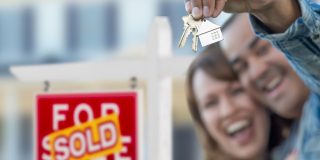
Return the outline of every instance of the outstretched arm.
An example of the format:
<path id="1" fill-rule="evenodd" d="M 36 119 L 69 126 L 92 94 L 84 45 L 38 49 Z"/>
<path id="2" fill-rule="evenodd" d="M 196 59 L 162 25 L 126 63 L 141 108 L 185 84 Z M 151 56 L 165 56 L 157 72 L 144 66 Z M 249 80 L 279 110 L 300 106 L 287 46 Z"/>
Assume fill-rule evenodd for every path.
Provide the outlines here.
<path id="1" fill-rule="evenodd" d="M 216 17 L 223 11 L 231 13 L 240 13 L 247 12 L 253 15 L 269 28 L 269 29 L 275 33 L 279 33 L 285 31 L 301 14 L 300 8 L 297 0 L 254 0 L 256 1 L 250 0 L 185 0 L 185 7 L 187 12 L 193 15 L 194 18 L 197 19 L 204 17 Z"/>

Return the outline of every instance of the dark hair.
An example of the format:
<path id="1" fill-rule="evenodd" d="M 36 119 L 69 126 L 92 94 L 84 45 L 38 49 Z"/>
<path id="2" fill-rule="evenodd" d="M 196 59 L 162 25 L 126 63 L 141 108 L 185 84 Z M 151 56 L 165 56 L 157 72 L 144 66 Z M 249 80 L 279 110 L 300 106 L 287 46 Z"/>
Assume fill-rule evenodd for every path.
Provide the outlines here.
<path id="1" fill-rule="evenodd" d="M 199 54 L 188 69 L 186 86 L 188 107 L 192 117 L 195 123 L 196 131 L 204 148 L 204 155 L 206 160 L 219 159 L 226 159 L 227 155 L 220 150 L 219 149 L 216 142 L 210 135 L 201 119 L 200 114 L 198 109 L 199 107 L 195 98 L 193 87 L 193 78 L 195 73 L 199 68 L 205 72 L 209 75 L 217 79 L 232 82 L 238 81 L 237 75 L 232 69 L 218 44 L 213 44 L 206 48 L 203 52 Z M 287 121 L 274 114 L 270 113 L 270 128 L 268 150 L 269 151 L 273 148 L 281 143 L 284 138 L 283 134 L 283 130 L 288 128 L 291 124 Z"/>
<path id="2" fill-rule="evenodd" d="M 202 145 L 204 149 L 204 155 L 206 160 L 210 160 L 214 157 L 216 159 L 225 159 L 226 155 L 217 149 L 218 147 L 214 139 L 210 135 L 201 119 L 198 107 L 197 101 L 196 101 L 193 89 L 193 78 L 196 71 L 200 69 L 204 71 L 211 76 L 219 79 L 232 82 L 237 80 L 237 76 L 228 63 L 220 48 L 217 44 L 213 44 L 206 48 L 203 52 L 198 55 L 189 68 L 187 75 L 187 88 L 186 86 L 187 94 L 187 98 L 189 110 L 193 119 L 195 123 L 196 131 L 199 136 Z"/>
<path id="3" fill-rule="evenodd" d="M 195 121 L 201 125 L 203 125 L 200 118 L 200 114 L 198 112 L 198 106 L 195 97 L 193 89 L 193 78 L 196 71 L 196 70 L 201 69 L 211 76 L 216 78 L 219 79 L 227 81 L 236 81 L 237 77 L 235 73 L 228 64 L 227 60 L 223 54 L 222 55 L 222 51 L 220 48 L 217 44 L 213 44 L 208 47 L 201 53 L 197 56 L 190 66 L 188 70 L 187 77 L 187 87 L 186 85 L 187 93 L 187 98 L 189 106 L 189 109 Z"/>

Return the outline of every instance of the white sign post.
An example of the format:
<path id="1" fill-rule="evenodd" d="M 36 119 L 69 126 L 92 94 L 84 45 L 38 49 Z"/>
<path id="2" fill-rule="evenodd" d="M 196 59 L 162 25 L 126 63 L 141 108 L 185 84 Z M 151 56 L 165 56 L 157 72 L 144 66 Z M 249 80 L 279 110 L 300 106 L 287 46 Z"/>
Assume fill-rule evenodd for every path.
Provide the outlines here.
<path id="1" fill-rule="evenodd" d="M 101 80 L 105 81 L 128 80 L 132 77 L 136 77 L 147 81 L 147 114 L 145 119 L 146 141 L 145 155 L 147 160 L 172 160 L 172 114 L 172 77 L 184 75 L 188 67 L 194 58 L 194 56 L 176 57 L 172 57 L 171 36 L 171 29 L 167 17 L 156 17 L 151 27 L 147 47 L 147 57 L 142 59 L 128 60 L 118 59 L 113 59 L 108 61 L 72 63 L 63 64 L 45 65 L 19 66 L 14 66 L 10 68 L 11 73 L 16 76 L 19 80 L 27 82 L 33 81 L 40 82 L 48 81 L 52 82 L 59 81 L 69 82 L 80 81 L 97 81 Z"/>

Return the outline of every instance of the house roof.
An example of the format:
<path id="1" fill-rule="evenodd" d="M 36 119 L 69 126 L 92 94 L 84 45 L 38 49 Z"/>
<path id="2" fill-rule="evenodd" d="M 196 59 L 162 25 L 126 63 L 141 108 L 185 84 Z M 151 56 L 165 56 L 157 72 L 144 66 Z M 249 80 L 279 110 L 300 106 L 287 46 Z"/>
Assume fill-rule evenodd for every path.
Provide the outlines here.
<path id="1" fill-rule="evenodd" d="M 220 28 L 221 27 L 217 25 L 208 20 L 205 20 L 201 25 L 198 30 L 197 36 L 198 35 L 203 34 L 210 31 Z"/>

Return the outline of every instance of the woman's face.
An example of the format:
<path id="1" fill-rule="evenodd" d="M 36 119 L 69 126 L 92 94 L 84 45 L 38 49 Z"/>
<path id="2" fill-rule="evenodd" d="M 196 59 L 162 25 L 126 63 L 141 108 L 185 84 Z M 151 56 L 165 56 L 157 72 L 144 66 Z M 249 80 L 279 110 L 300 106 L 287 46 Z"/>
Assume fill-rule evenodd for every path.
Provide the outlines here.
<path id="1" fill-rule="evenodd" d="M 262 156 L 266 151 L 269 133 L 269 119 L 267 113 L 263 107 L 256 104 L 247 94 L 238 82 L 229 82 L 218 80 L 209 75 L 199 68 L 195 73 L 193 79 L 193 88 L 201 118 L 207 130 L 211 136 L 217 143 L 221 150 L 232 157 L 242 159 L 247 159 L 255 158 L 255 156 Z"/>

